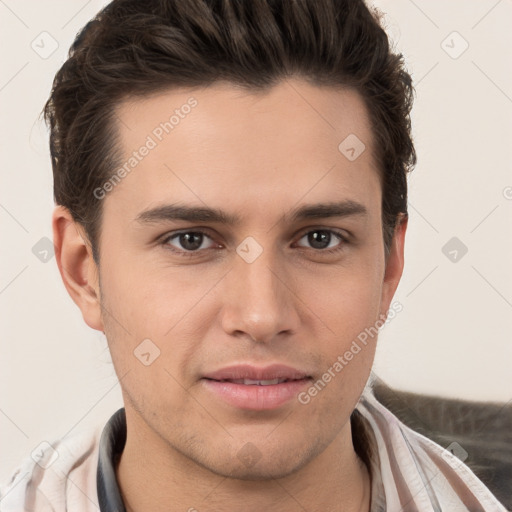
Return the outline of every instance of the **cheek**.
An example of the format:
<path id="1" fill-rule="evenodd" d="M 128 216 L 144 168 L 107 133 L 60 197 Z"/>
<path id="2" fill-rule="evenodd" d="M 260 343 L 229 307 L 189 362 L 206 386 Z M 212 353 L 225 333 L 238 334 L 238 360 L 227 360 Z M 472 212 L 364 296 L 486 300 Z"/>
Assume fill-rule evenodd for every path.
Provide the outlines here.
<path id="1" fill-rule="evenodd" d="M 116 317 L 130 332 L 135 331 L 138 336 L 164 338 L 174 329 L 179 327 L 180 323 L 206 295 L 218 279 L 217 275 L 207 271 L 201 272 L 191 266 L 178 266 L 166 265 L 162 258 L 155 259 L 127 253 L 124 257 L 119 256 L 119 263 L 112 261 L 105 261 L 102 277 L 102 290 L 108 298 L 109 306 L 115 310 Z"/>
<path id="2" fill-rule="evenodd" d="M 105 284 L 104 291 L 104 307 L 110 312 L 105 315 L 105 330 L 114 367 L 121 384 L 124 399 L 129 401 L 138 411 L 152 411 L 154 403 L 165 403 L 177 410 L 182 409 L 189 399 L 184 388 L 185 378 L 182 370 L 187 367 L 201 337 L 192 335 L 187 330 L 187 323 L 179 320 L 184 316 L 179 307 L 174 308 L 170 300 L 164 301 L 157 300 L 158 293 L 151 295 L 148 291 L 151 287 L 136 287 L 132 294 L 123 293 L 119 285 L 111 291 Z"/>
<path id="3" fill-rule="evenodd" d="M 337 268 L 331 268 L 321 273 L 311 274 L 305 273 L 300 281 L 302 290 L 300 294 L 310 311 L 315 314 L 333 338 L 343 343 L 352 340 L 364 329 L 375 323 L 379 315 L 382 286 L 381 269 L 378 260 L 374 259 L 372 264 L 365 265 L 361 260 L 359 265 L 349 265 Z"/>
<path id="4" fill-rule="evenodd" d="M 342 401 L 349 411 L 354 406 L 367 380 L 374 360 L 378 331 L 375 327 L 380 315 L 380 295 L 382 284 L 380 276 L 382 267 L 374 254 L 373 265 L 364 263 L 363 256 L 359 261 L 360 265 L 349 265 L 336 271 L 331 271 L 320 279 L 318 275 L 314 282 L 304 278 L 302 282 L 304 290 L 308 290 L 306 306 L 312 312 L 311 321 L 319 327 L 315 337 L 322 342 L 315 350 L 321 353 L 323 375 L 319 384 L 312 392 L 311 401 L 319 411 L 323 408 L 329 409 L 331 403 Z"/>
<path id="5" fill-rule="evenodd" d="M 369 376 L 374 359 L 378 332 L 376 328 L 380 310 L 380 287 L 377 273 L 371 269 L 359 272 L 352 269 L 337 274 L 336 278 L 327 279 L 320 283 L 316 280 L 317 286 L 307 285 L 308 293 L 307 308 L 312 312 L 311 320 L 319 329 L 316 333 L 318 344 L 314 349 L 321 357 L 320 371 L 323 372 L 301 398 L 300 403 L 308 407 L 311 415 L 320 415 L 333 424 L 342 425 L 347 418 L 340 418 L 338 412 L 340 408 L 345 411 L 352 411 Z M 333 403 L 338 404 L 333 409 Z"/>
<path id="6" fill-rule="evenodd" d="M 126 259 L 119 265 L 106 266 L 102 283 L 102 312 L 104 319 L 105 329 L 115 367 L 120 377 L 129 369 L 130 379 L 145 382 L 145 386 L 153 385 L 169 387 L 174 385 L 171 377 L 167 371 L 181 381 L 183 377 L 182 372 L 197 351 L 211 322 L 208 316 L 210 310 L 205 309 L 207 294 L 219 279 L 209 275 L 200 276 L 192 272 L 170 267 L 163 269 L 154 265 L 143 263 L 142 259 L 131 263 Z"/>

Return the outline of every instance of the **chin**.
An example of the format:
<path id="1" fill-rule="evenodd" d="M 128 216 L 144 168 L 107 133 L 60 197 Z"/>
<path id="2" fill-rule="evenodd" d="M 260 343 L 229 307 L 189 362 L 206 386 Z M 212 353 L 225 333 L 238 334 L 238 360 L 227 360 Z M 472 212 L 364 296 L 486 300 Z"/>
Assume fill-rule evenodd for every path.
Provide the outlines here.
<path id="1" fill-rule="evenodd" d="M 212 464 L 210 459 L 210 464 L 201 464 L 206 468 L 219 476 L 246 481 L 264 481 L 286 477 L 299 471 L 311 461 L 315 455 L 312 451 L 308 453 L 293 447 L 282 446 L 281 451 L 273 449 L 261 452 L 251 443 L 247 443 L 236 453 L 235 457 L 216 462 Z"/>
<path id="2" fill-rule="evenodd" d="M 244 468 L 240 468 L 225 476 L 234 479 L 244 481 L 265 482 L 286 477 L 296 472 L 298 469 L 284 471 L 283 468 L 272 468 L 268 470 L 264 468 L 256 468 L 250 469 Z"/>
<path id="3" fill-rule="evenodd" d="M 221 476 L 243 481 L 267 481 L 277 479 L 284 478 L 293 474 L 300 470 L 306 463 L 295 465 L 291 464 L 285 466 L 281 465 L 277 465 L 273 462 L 266 464 L 258 464 L 253 467 L 249 468 L 238 465 L 229 471 L 216 471 L 210 468 L 213 472 Z"/>

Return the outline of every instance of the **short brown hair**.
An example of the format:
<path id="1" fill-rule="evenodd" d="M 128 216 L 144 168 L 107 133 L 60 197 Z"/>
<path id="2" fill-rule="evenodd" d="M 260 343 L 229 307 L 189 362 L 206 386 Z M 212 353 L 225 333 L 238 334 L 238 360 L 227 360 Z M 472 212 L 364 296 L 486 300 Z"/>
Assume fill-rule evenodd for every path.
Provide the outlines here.
<path id="1" fill-rule="evenodd" d="M 93 191 L 107 180 L 120 163 L 115 110 L 122 100 L 131 96 L 142 96 L 177 87 L 208 86 L 217 81 L 226 81 L 253 91 L 264 91 L 284 79 L 294 76 L 303 78 L 312 84 L 354 88 L 361 95 L 368 109 L 375 143 L 375 156 L 381 172 L 383 233 L 385 247 L 388 252 L 399 214 L 407 214 L 407 174 L 417 162 L 411 134 L 410 112 L 413 99 L 412 79 L 405 69 L 402 55 L 393 53 L 386 34 L 381 25 L 381 14 L 375 9 L 371 10 L 361 0 L 115 0 L 101 11 L 80 31 L 70 49 L 68 59 L 55 76 L 51 94 L 44 108 L 44 116 L 50 128 L 50 147 L 54 179 L 54 197 L 57 204 L 67 207 L 76 221 L 82 224 L 91 244 L 95 261 L 99 261 L 99 237 L 102 208 Z"/>

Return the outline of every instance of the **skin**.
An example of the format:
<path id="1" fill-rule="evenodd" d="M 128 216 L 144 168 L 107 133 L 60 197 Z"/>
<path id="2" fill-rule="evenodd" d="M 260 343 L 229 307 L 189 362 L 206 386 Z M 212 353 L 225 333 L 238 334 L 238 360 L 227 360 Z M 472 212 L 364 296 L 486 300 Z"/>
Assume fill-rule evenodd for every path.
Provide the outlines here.
<path id="1" fill-rule="evenodd" d="M 57 260 L 65 286 L 91 328 L 105 332 L 123 394 L 127 420 L 127 443 L 116 472 L 128 511 L 222 511 L 369 510 L 370 476 L 354 451 L 349 418 L 368 380 L 377 340 L 373 338 L 307 406 L 294 399 L 273 411 L 245 411 L 226 404 L 203 387 L 203 374 L 236 363 L 268 364 L 283 363 L 306 371 L 317 379 L 348 349 L 357 335 L 386 314 L 402 273 L 406 219 L 399 223 L 387 258 L 382 242 L 381 185 L 373 154 L 373 139 L 365 105 L 356 91 L 318 87 L 296 79 L 282 82 L 265 93 L 249 93 L 223 83 L 200 89 L 180 89 L 123 102 L 118 108 L 120 145 L 127 159 L 156 127 L 193 95 L 199 104 L 103 199 L 99 268 L 94 262 L 84 231 L 62 206 L 55 209 L 53 221 Z M 238 225 L 175 220 L 141 223 L 135 219 L 146 209 L 177 202 L 183 205 L 218 208 L 241 217 Z M 365 214 L 291 221 L 290 211 L 300 206 L 349 200 L 364 206 Z M 197 227 L 206 230 L 200 249 L 187 258 L 179 237 L 166 241 L 161 238 L 185 229 L 193 232 Z M 345 243 L 332 234 L 327 248 L 341 249 L 329 255 L 306 235 L 316 229 L 337 231 L 348 238 Z M 349 161 L 337 147 L 352 132 L 367 148 L 355 161 Z M 148 337 L 160 349 L 160 356 L 147 367 L 133 354 L 137 346 Z M 264 249 L 259 258 L 248 264 L 235 250 L 250 235 Z M 239 455 L 249 441 L 260 458 L 250 466 Z"/>

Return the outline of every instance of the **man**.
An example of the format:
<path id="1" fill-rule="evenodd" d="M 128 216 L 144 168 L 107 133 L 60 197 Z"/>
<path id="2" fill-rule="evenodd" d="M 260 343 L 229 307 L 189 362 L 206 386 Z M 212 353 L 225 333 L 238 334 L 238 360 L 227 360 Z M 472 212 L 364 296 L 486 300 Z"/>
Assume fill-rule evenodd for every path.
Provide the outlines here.
<path id="1" fill-rule="evenodd" d="M 156 1 L 114 0 L 77 36 L 68 60 L 57 74 L 45 112 L 50 125 L 56 201 L 53 223 L 56 258 L 66 288 L 89 326 L 105 333 L 126 406 L 93 433 L 54 442 L 37 462 L 27 459 L 2 492 L 2 510 L 201 511 L 347 511 L 505 510 L 469 469 L 437 445 L 409 429 L 372 397 L 370 375 L 379 327 L 401 306 L 391 301 L 403 271 L 407 210 L 406 176 L 416 159 L 410 132 L 411 82 L 400 56 L 392 54 L 377 15 L 356 0 L 247 1 L 179 0 Z"/>

